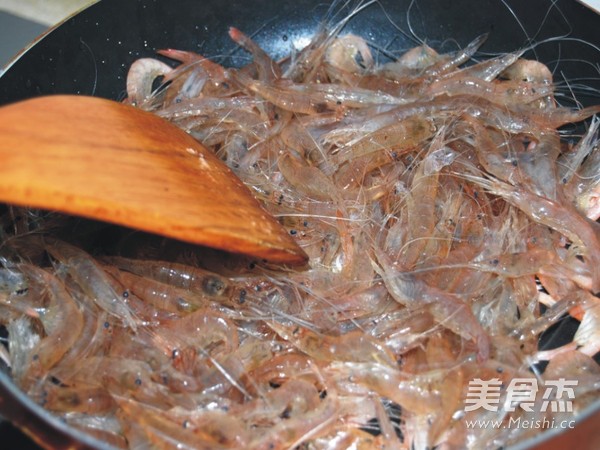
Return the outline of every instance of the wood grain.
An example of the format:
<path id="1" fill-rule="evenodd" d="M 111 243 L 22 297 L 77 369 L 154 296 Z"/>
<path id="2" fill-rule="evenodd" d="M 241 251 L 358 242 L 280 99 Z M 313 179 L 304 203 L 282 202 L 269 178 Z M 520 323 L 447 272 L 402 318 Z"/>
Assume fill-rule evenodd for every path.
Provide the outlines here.
<path id="1" fill-rule="evenodd" d="M 306 261 L 306 255 L 276 220 L 266 212 L 239 179 L 216 157 L 191 137 L 171 124 L 151 114 L 117 102 L 84 96 L 49 96 L 25 101 L 0 108 L 0 200 L 9 203 L 57 211 L 105 221 L 159 234 L 192 243 L 263 258 L 275 262 L 300 264 Z"/>

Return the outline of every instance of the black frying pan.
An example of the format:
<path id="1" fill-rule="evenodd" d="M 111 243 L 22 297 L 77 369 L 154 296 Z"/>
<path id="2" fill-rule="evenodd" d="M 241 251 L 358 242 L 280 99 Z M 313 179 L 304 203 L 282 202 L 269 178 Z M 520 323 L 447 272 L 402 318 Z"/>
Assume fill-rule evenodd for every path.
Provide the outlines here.
<path id="1" fill-rule="evenodd" d="M 340 4 L 332 7 L 331 2 L 316 0 L 103 0 L 62 24 L 45 36 L 18 58 L 0 78 L 0 105 L 34 96 L 58 93 L 73 93 L 120 99 L 124 96 L 125 78 L 129 65 L 138 57 L 153 56 L 156 49 L 169 47 L 196 51 L 215 58 L 224 64 L 238 66 L 247 62 L 247 56 L 236 48 L 227 35 L 227 28 L 233 25 L 251 35 L 270 54 L 278 58 L 289 54 L 292 45 L 298 45 L 311 36 L 323 18 L 340 19 L 349 11 Z M 434 48 L 448 51 L 465 45 L 480 34 L 491 33 L 482 51 L 488 53 L 507 52 L 526 47 L 532 42 L 544 42 L 526 53 L 524 57 L 537 58 L 550 66 L 558 83 L 570 79 L 577 92 L 577 100 L 585 105 L 600 102 L 600 75 L 596 67 L 600 58 L 600 24 L 600 17 L 574 0 L 380 0 L 349 21 L 345 31 L 361 35 L 385 50 L 379 57 L 397 53 L 417 45 L 416 37 L 424 39 Z M 108 448 L 65 426 L 19 392 L 4 373 L 0 373 L 0 414 L 38 435 L 45 445 L 60 448 Z M 600 400 L 585 415 L 574 430 L 566 433 L 555 430 L 523 444 L 520 448 L 568 448 L 580 448 L 600 434 Z M 559 346 L 572 336 L 575 326 L 571 321 L 564 321 L 542 339 L 542 346 L 549 348 Z M 583 83 L 596 90 L 596 95 L 582 93 L 575 85 Z"/>

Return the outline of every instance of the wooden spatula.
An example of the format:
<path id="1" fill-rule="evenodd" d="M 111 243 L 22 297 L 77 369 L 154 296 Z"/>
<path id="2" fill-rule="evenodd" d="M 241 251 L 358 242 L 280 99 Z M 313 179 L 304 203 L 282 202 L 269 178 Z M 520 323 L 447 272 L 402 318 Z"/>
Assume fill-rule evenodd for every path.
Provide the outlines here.
<path id="1" fill-rule="evenodd" d="M 307 257 L 279 223 L 263 209 L 245 186 L 222 162 L 190 136 L 173 125 L 154 115 L 114 101 L 82 96 L 47 96 L 21 102 L 0 108 L 0 201 L 25 206 L 53 210 L 114 223 L 201 245 L 254 256 L 276 262 L 298 264 L 305 262 Z"/>

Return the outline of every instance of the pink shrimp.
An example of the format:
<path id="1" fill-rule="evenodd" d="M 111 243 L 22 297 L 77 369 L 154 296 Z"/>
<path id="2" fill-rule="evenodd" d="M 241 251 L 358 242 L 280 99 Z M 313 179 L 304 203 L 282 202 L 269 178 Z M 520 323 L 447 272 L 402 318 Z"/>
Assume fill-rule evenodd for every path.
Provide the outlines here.
<path id="1" fill-rule="evenodd" d="M 95 387 L 90 388 L 84 387 L 61 387 L 50 384 L 44 387 L 43 406 L 52 411 L 67 413 L 79 412 L 91 415 L 98 414 L 105 414 L 115 410 L 116 404 L 107 390 L 103 388 Z"/>
<path id="2" fill-rule="evenodd" d="M 122 296 L 116 293 L 110 284 L 110 281 L 107 274 L 103 272 L 97 262 L 89 255 L 79 248 L 58 240 L 52 240 L 46 247 L 49 253 L 64 265 L 67 271 L 84 292 L 95 301 L 97 305 L 108 313 L 116 317 L 121 320 L 135 331 L 137 328 L 137 321 L 134 314 L 127 305 Z"/>
<path id="3" fill-rule="evenodd" d="M 113 276 L 123 285 L 125 292 L 129 291 L 144 301 L 162 310 L 178 314 L 189 313 L 200 307 L 207 306 L 208 302 L 202 297 L 187 290 L 131 273 L 112 268 L 105 268 L 106 271 Z"/>
<path id="4" fill-rule="evenodd" d="M 229 36 L 239 45 L 252 54 L 259 73 L 259 78 L 263 81 L 271 81 L 281 77 L 281 68 L 268 56 L 266 52 L 251 39 L 235 27 L 229 27 Z"/>
<path id="5" fill-rule="evenodd" d="M 360 37 L 353 34 L 348 34 L 336 38 L 327 48 L 325 55 L 325 61 L 335 67 L 348 72 L 355 73 L 361 73 L 372 68 L 374 61 L 370 50 L 365 40 Z"/>
<path id="6" fill-rule="evenodd" d="M 40 286 L 48 294 L 49 304 L 44 313 L 39 316 L 43 325 L 46 336 L 42 339 L 32 352 L 30 367 L 24 377 L 24 383 L 29 384 L 35 379 L 42 377 L 54 366 L 58 363 L 71 347 L 79 340 L 83 327 L 83 316 L 79 306 L 58 279 L 51 274 L 37 267 L 24 264 L 19 268 L 27 277 Z"/>
<path id="7" fill-rule="evenodd" d="M 200 268 L 193 267 L 181 264 L 158 261 L 140 261 L 118 257 L 112 257 L 106 259 L 121 269 L 128 271 L 140 276 L 150 277 L 162 283 L 188 290 L 199 295 L 205 296 L 205 298 L 218 300 L 227 294 L 230 290 L 228 281 L 223 277 Z"/>
<path id="8" fill-rule="evenodd" d="M 418 304 L 427 304 L 436 320 L 443 326 L 464 337 L 475 341 L 477 348 L 477 356 L 480 361 L 484 361 L 489 357 L 490 347 L 490 338 L 481 325 L 474 316 L 471 310 L 458 296 L 445 292 L 438 288 L 430 286 L 418 279 L 412 274 L 401 271 L 398 265 L 393 264 L 388 256 L 381 251 L 377 251 L 377 263 L 373 263 L 376 270 L 383 280 L 393 298 L 401 304 L 414 307 Z"/>
<path id="9" fill-rule="evenodd" d="M 305 328 L 297 327 L 291 329 L 276 322 L 272 322 L 268 325 L 284 339 L 315 359 L 328 361 L 335 360 L 364 362 L 373 361 L 393 367 L 397 364 L 392 354 L 385 346 L 370 338 L 361 331 L 347 333 L 341 336 L 332 336 L 320 335 Z"/>
<path id="10" fill-rule="evenodd" d="M 156 78 L 167 75 L 173 70 L 171 67 L 159 60 L 151 58 L 143 58 L 135 61 L 130 68 L 127 77 L 127 86 L 128 102 L 137 106 L 141 106 L 151 97 L 153 90 L 153 84 Z"/>
<path id="11" fill-rule="evenodd" d="M 466 174 L 465 177 L 491 192 L 502 197 L 508 202 L 516 206 L 535 221 L 548 226 L 560 232 L 572 241 L 585 253 L 585 257 L 589 260 L 588 265 L 592 273 L 592 288 L 594 292 L 600 291 L 600 230 L 597 224 L 582 216 L 574 207 L 567 203 L 560 203 L 537 195 L 525 189 L 521 189 L 493 178 L 483 178 Z"/>

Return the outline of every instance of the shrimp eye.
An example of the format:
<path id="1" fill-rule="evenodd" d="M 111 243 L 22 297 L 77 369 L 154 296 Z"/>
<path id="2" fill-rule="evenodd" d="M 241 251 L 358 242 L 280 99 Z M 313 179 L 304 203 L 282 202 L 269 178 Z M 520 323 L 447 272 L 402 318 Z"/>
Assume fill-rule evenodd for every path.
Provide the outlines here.
<path id="1" fill-rule="evenodd" d="M 366 66 L 364 58 L 361 52 L 359 51 L 358 50 L 354 56 L 354 60 L 357 64 L 357 65 L 363 69 L 366 69 Z"/>
<path id="2" fill-rule="evenodd" d="M 289 419 L 291 416 L 291 408 L 290 406 L 286 406 L 286 407 L 279 416 L 283 419 Z"/>
<path id="3" fill-rule="evenodd" d="M 215 296 L 220 294 L 225 290 L 225 285 L 222 280 L 216 277 L 209 276 L 204 280 L 203 285 L 203 289 L 207 294 Z"/>

